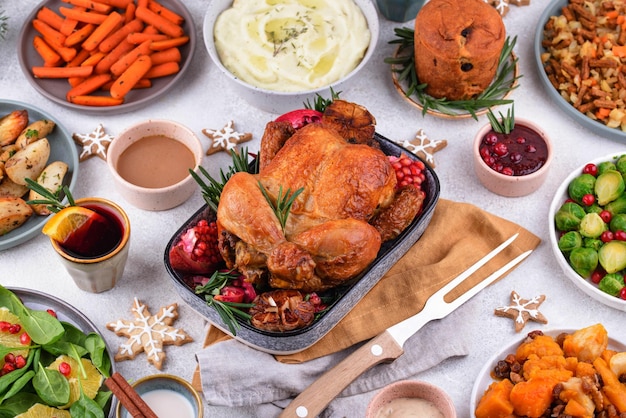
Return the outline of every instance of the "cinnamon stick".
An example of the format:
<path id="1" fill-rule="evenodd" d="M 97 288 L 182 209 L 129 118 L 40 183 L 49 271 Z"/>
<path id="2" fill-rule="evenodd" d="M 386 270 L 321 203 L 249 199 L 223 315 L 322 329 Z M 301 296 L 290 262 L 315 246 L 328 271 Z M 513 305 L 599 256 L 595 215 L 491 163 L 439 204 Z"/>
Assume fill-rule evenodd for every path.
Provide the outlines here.
<path id="1" fill-rule="evenodd" d="M 111 377 L 105 380 L 106 385 L 113 393 L 118 398 L 120 402 L 134 418 L 158 418 L 154 412 L 134 389 L 119 372 L 115 372 Z"/>

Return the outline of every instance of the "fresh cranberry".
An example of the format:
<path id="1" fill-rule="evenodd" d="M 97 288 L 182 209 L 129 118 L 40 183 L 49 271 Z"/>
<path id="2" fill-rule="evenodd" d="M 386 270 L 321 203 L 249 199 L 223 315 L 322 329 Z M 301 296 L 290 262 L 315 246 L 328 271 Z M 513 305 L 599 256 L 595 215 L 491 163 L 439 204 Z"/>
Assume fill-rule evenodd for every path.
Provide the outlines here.
<path id="1" fill-rule="evenodd" d="M 612 231 L 608 230 L 606 231 L 604 231 L 600 236 L 601 241 L 602 241 L 605 243 L 612 241 L 614 239 L 614 235 Z"/>
<path id="2" fill-rule="evenodd" d="M 582 203 L 586 206 L 590 206 L 594 204 L 595 202 L 595 196 L 592 194 L 585 194 L 582 198 Z"/>
<path id="3" fill-rule="evenodd" d="M 484 140 L 486 144 L 491 146 L 495 145 L 498 141 L 498 138 L 496 134 L 492 132 L 490 132 L 485 136 Z"/>
<path id="4" fill-rule="evenodd" d="M 515 153 L 511 153 L 510 157 L 509 157 L 512 162 L 515 163 L 519 163 L 522 159 L 522 155 L 519 153 L 517 152 L 513 152 Z"/>
<path id="5" fill-rule="evenodd" d="M 483 159 L 487 165 L 491 167 L 492 166 L 495 164 L 495 159 L 491 156 L 487 156 L 489 157 L 484 157 Z"/>
<path id="6" fill-rule="evenodd" d="M 610 211 L 606 210 L 602 210 L 599 215 L 602 219 L 604 222 L 608 224 L 611 220 L 612 218 L 612 214 Z"/>
<path id="7" fill-rule="evenodd" d="M 588 163 L 590 164 L 586 164 L 582 172 L 585 174 L 589 174 L 595 177 L 598 173 L 598 169 L 596 165 L 592 163 Z"/>
<path id="8" fill-rule="evenodd" d="M 20 343 L 23 345 L 30 345 L 31 341 L 31 339 L 27 332 L 25 332 L 20 335 Z"/>
<path id="9" fill-rule="evenodd" d="M 512 168 L 508 167 L 504 167 L 501 172 L 503 174 L 509 176 L 513 176 L 514 173 Z"/>
<path id="10" fill-rule="evenodd" d="M 508 149 L 507 145 L 501 142 L 497 142 L 493 147 L 493 152 L 499 156 L 504 156 L 508 153 Z"/>
<path id="11" fill-rule="evenodd" d="M 480 150 L 480 154 L 483 159 L 490 157 L 491 154 L 490 153 L 489 148 L 485 147 L 481 147 Z"/>
<path id="12" fill-rule="evenodd" d="M 66 377 L 70 375 L 71 371 L 71 367 L 69 363 L 65 362 L 61 362 L 58 367 L 59 372 Z"/>
<path id="13" fill-rule="evenodd" d="M 520 136 L 516 138 L 516 142 L 519 144 L 524 144 L 526 142 L 526 138 Z"/>
<path id="14" fill-rule="evenodd" d="M 594 271 L 591 276 L 590 279 L 594 284 L 598 284 L 602 279 L 604 276 L 603 272 L 599 271 Z"/>
<path id="15" fill-rule="evenodd" d="M 535 146 L 530 144 L 526 147 L 526 152 L 531 153 L 535 153 L 537 150 Z"/>
<path id="16" fill-rule="evenodd" d="M 614 239 L 621 241 L 626 241 L 626 232 L 622 230 L 618 230 L 614 232 Z"/>

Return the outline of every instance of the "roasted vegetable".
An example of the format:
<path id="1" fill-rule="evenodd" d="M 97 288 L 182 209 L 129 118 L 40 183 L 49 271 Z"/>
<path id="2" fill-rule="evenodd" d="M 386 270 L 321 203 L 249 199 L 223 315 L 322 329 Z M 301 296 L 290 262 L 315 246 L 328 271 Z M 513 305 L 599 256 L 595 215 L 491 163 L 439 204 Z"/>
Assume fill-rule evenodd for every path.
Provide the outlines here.
<path id="1" fill-rule="evenodd" d="M 25 110 L 15 110 L 10 113 L 0 118 L 0 147 L 14 143 L 23 130 L 28 124 L 28 112 Z"/>
<path id="2" fill-rule="evenodd" d="M 578 230 L 582 219 L 586 214 L 585 210 L 578 204 L 573 202 L 565 202 L 558 210 L 555 216 L 555 220 L 556 228 L 561 231 L 567 231 Z"/>
<path id="3" fill-rule="evenodd" d="M 25 178 L 36 180 L 47 164 L 50 154 L 50 146 L 47 138 L 43 138 L 28 145 L 23 149 L 16 152 L 5 164 L 6 173 L 16 184 L 26 184 Z"/>
<path id="4" fill-rule="evenodd" d="M 568 187 L 568 193 L 571 198 L 577 203 L 582 204 L 582 199 L 585 195 L 594 193 L 596 178 L 589 174 L 585 173 L 573 179 L 570 183 Z"/>
<path id="5" fill-rule="evenodd" d="M 493 382 L 489 387 L 480 400 L 477 406 L 475 413 L 476 418 L 503 418 L 511 416 L 513 412 L 513 406 L 510 400 L 510 393 L 513 386 L 512 382 L 508 379 L 504 379 L 497 382 Z"/>
<path id="6" fill-rule="evenodd" d="M 54 129 L 56 125 L 53 121 L 45 119 L 41 119 L 30 124 L 21 132 L 16 141 L 16 145 L 21 149 L 25 148 L 29 144 L 43 138 L 47 137 Z"/>
<path id="7" fill-rule="evenodd" d="M 569 258 L 569 262 L 572 267 L 580 276 L 585 277 L 589 277 L 596 268 L 598 264 L 598 252 L 591 248 L 581 247 L 582 248 L 577 248 L 571 251 Z"/>
<path id="8" fill-rule="evenodd" d="M 560 250 L 564 253 L 569 254 L 573 249 L 578 248 L 583 246 L 583 239 L 580 233 L 576 231 L 570 231 L 561 236 L 558 242 L 558 246 Z"/>
<path id="9" fill-rule="evenodd" d="M 41 172 L 36 181 L 52 193 L 56 193 L 62 186 L 64 178 L 68 170 L 68 165 L 64 162 L 60 161 L 56 161 L 51 163 Z M 32 207 L 35 213 L 39 215 L 48 215 L 52 213 L 45 204 L 31 204 Z M 29 191 L 28 201 L 44 199 L 44 197 L 32 190 Z"/>
<path id="10" fill-rule="evenodd" d="M 609 229 L 613 232 L 620 230 L 625 231 L 626 231 L 626 214 L 620 213 L 621 214 L 616 214 L 612 216 L 609 226 Z"/>
<path id="11" fill-rule="evenodd" d="M 598 205 L 603 206 L 616 199 L 623 194 L 626 187 L 621 173 L 614 169 L 610 169 L 605 171 L 597 177 L 594 188 L 594 191 L 597 198 Z"/>
<path id="12" fill-rule="evenodd" d="M 32 208 L 21 198 L 5 197 L 0 199 L 0 236 L 4 235 L 20 226 L 29 219 L 33 212 Z"/>
<path id="13" fill-rule="evenodd" d="M 618 296 L 621 290 L 625 286 L 624 279 L 622 275 L 617 273 L 612 273 L 610 274 L 606 274 L 601 280 L 598 285 L 599 289 L 608 294 L 614 296 Z"/>
<path id="14" fill-rule="evenodd" d="M 595 213 L 587 213 L 582 219 L 579 226 L 579 231 L 582 236 L 590 238 L 598 238 L 602 233 L 608 229 L 607 225 L 600 216 L 599 214 Z"/>
<path id="15" fill-rule="evenodd" d="M 626 268 L 626 242 L 614 240 L 603 245 L 598 251 L 598 260 L 601 266 L 604 268 L 607 273 L 615 273 L 625 268 Z"/>

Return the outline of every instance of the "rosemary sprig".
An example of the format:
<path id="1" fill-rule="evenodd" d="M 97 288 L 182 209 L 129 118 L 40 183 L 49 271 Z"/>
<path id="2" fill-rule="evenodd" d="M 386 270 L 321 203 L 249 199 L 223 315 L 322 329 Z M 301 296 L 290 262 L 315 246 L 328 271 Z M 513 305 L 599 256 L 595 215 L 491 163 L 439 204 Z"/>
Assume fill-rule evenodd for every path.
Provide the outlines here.
<path id="1" fill-rule="evenodd" d="M 253 303 L 243 303 L 227 302 L 216 300 L 215 296 L 219 295 L 222 288 L 227 285 L 233 280 L 239 277 L 231 271 L 224 272 L 220 271 L 215 271 L 211 276 L 205 285 L 196 286 L 195 291 L 196 295 L 203 295 L 208 306 L 214 307 L 221 319 L 227 326 L 232 334 L 235 335 L 240 326 L 236 319 L 238 317 L 246 321 L 252 317 L 244 310 L 252 307 Z"/>
<path id="2" fill-rule="evenodd" d="M 50 211 L 56 213 L 68 206 L 75 206 L 75 202 L 71 193 L 67 185 L 60 187 L 54 192 L 52 192 L 40 184 L 29 178 L 26 178 L 27 187 L 42 196 L 44 199 L 36 199 L 27 201 L 28 204 L 45 204 Z M 61 203 L 63 199 L 61 196 L 61 192 L 67 198 L 68 204 Z"/>
<path id="3" fill-rule="evenodd" d="M 513 105 L 507 112 L 506 116 L 499 112 L 500 120 L 498 120 L 490 108 L 488 111 L 487 116 L 490 122 L 492 129 L 497 133 L 510 134 L 513 129 L 515 125 Z"/>
<path id="4" fill-rule="evenodd" d="M 0 38 L 5 39 L 5 36 L 8 31 L 8 16 L 5 15 L 5 11 L 0 9 Z"/>
<path id="5" fill-rule="evenodd" d="M 258 184 L 261 191 L 267 202 L 274 212 L 280 223 L 284 233 L 286 223 L 292 204 L 298 196 L 305 188 L 301 188 L 292 193 L 289 187 L 283 196 L 283 187 L 280 185 L 276 203 L 274 203 L 264 186 L 263 186 L 259 180 Z"/>
<path id="6" fill-rule="evenodd" d="M 304 104 L 305 109 L 311 109 L 316 110 L 323 113 L 327 106 L 329 106 L 334 100 L 339 99 L 341 92 L 335 92 L 333 88 L 330 86 L 331 99 L 326 99 L 318 93 L 316 93 L 315 99 L 312 106 L 308 98 Z"/>
<path id="7" fill-rule="evenodd" d="M 499 58 L 499 64 L 494 82 L 474 99 L 453 101 L 445 98 L 435 98 L 425 93 L 427 85 L 419 82 L 415 68 L 414 45 L 414 30 L 406 27 L 393 29 L 397 38 L 388 43 L 393 44 L 399 44 L 398 54 L 394 57 L 386 58 L 385 62 L 397 67 L 392 69 L 397 75 L 398 81 L 407 83 L 405 94 L 408 98 L 415 95 L 422 105 L 422 114 L 425 115 L 430 108 L 444 114 L 453 116 L 458 115 L 459 110 L 468 112 L 477 121 L 476 111 L 497 105 L 510 104 L 512 100 L 500 98 L 519 85 L 515 83 L 522 75 L 512 77 L 518 60 L 517 56 L 512 60 L 507 59 L 511 54 L 516 43 L 517 36 L 511 40 L 507 37 Z"/>
<path id="8" fill-rule="evenodd" d="M 200 186 L 203 197 L 208 206 L 216 212 L 221 194 L 224 186 L 231 176 L 237 172 L 249 172 L 248 153 L 247 148 L 243 148 L 240 154 L 236 149 L 231 150 L 232 164 L 226 171 L 220 169 L 220 176 L 219 180 L 212 177 L 203 166 L 199 166 L 200 173 L 206 178 L 208 182 L 206 182 L 196 173 L 191 168 L 189 171 L 191 175 Z"/>

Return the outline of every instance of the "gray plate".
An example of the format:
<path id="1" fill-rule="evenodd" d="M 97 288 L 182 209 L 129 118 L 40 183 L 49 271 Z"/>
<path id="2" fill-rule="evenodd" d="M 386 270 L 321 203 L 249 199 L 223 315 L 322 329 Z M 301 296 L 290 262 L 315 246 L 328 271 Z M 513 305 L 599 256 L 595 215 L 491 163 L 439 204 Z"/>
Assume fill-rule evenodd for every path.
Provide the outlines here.
<path id="1" fill-rule="evenodd" d="M 83 314 L 75 308 L 62 300 L 55 297 L 38 291 L 22 288 L 14 288 L 8 287 L 8 289 L 21 299 L 22 303 L 30 309 L 44 311 L 48 309 L 53 309 L 57 315 L 57 318 L 61 321 L 67 322 L 75 326 L 82 331 L 86 333 L 94 332 L 100 334 L 96 326 Z M 112 396 L 112 401 L 109 407 L 107 417 L 112 418 L 115 416 L 115 407 L 117 403 L 117 399 Z M 115 362 L 111 354 L 112 352 L 107 343 L 106 348 L 111 364 L 111 373 L 115 372 Z"/>
<path id="2" fill-rule="evenodd" d="M 0 117 L 13 111 L 24 109 L 28 111 L 29 121 L 33 122 L 40 119 L 46 119 L 54 121 L 56 125 L 55 129 L 48 137 L 50 144 L 50 155 L 49 162 L 60 160 L 68 164 L 68 171 L 63 183 L 67 185 L 72 193 L 78 177 L 79 160 L 76 146 L 70 134 L 60 123 L 55 117 L 31 105 L 16 101 L 4 100 L 0 100 Z M 41 216 L 34 214 L 23 225 L 7 234 L 0 236 L 0 251 L 13 247 L 31 239 L 41 233 L 41 230 L 48 219 L 48 216 Z"/>
<path id="3" fill-rule="evenodd" d="M 186 33 L 190 38 L 187 44 L 180 47 L 181 55 L 180 71 L 174 75 L 153 79 L 152 87 L 145 89 L 139 89 L 132 91 L 127 95 L 125 103 L 119 106 L 99 107 L 81 106 L 70 103 L 64 98 L 69 88 L 66 79 L 40 79 L 33 77 L 30 67 L 42 65 L 42 59 L 33 47 L 33 39 L 38 32 L 32 27 L 32 21 L 41 7 L 45 6 L 57 12 L 61 6 L 66 7 L 72 7 L 60 0 L 45 0 L 35 7 L 31 13 L 26 19 L 19 36 L 18 57 L 21 68 L 27 80 L 37 91 L 50 100 L 66 107 L 81 111 L 99 114 L 118 114 L 144 107 L 170 89 L 181 79 L 191 63 L 196 43 L 196 34 L 192 17 L 182 1 L 176 0 L 160 0 L 161 4 L 182 16 L 185 20 L 182 26 Z"/>
<path id="4" fill-rule="evenodd" d="M 579 124 L 600 136 L 618 140 L 626 140 L 626 133 L 618 128 L 611 128 L 590 118 L 573 107 L 573 105 L 566 101 L 552 85 L 547 76 L 540 55 L 546 52 L 542 46 L 543 36 L 543 28 L 551 16 L 556 16 L 561 15 L 561 8 L 568 4 L 569 0 L 553 0 L 545 9 L 538 21 L 535 34 L 534 45 L 534 60 L 537 70 L 539 78 L 546 92 L 557 106 L 567 114 L 571 118 Z"/>
<path id="5" fill-rule="evenodd" d="M 439 180 L 433 170 L 426 164 L 425 199 L 422 212 L 396 239 L 383 243 L 376 259 L 352 285 L 340 289 L 340 295 L 322 316 L 310 326 L 302 329 L 282 333 L 262 331 L 253 327 L 249 323 L 240 322 L 240 328 L 234 338 L 248 345 L 265 352 L 285 355 L 299 352 L 313 345 L 331 330 L 412 246 L 421 236 L 431 221 L 440 192 Z M 175 287 L 181 298 L 216 327 L 231 335 L 227 327 L 214 309 L 208 306 L 203 298 L 198 296 L 185 284 L 183 275 L 172 268 L 169 262 L 170 249 L 187 229 L 201 219 L 215 219 L 215 214 L 208 206 L 203 206 L 183 224 L 170 240 L 165 250 L 164 260 L 166 268 L 172 279 Z M 416 160 L 421 158 L 376 133 L 376 138 L 385 154 L 398 156 L 403 153 Z"/>

